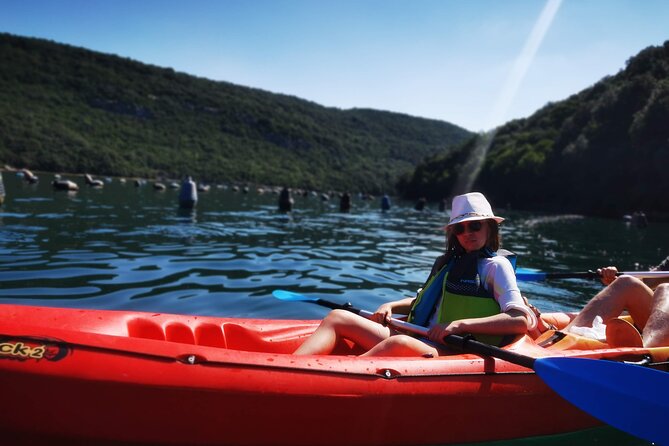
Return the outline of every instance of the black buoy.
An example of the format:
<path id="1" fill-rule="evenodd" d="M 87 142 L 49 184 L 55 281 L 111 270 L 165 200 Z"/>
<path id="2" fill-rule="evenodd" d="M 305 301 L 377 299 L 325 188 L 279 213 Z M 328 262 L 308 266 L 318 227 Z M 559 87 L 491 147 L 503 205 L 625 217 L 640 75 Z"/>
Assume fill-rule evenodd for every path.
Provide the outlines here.
<path id="1" fill-rule="evenodd" d="M 390 210 L 391 205 L 391 201 L 389 196 L 386 194 L 384 194 L 381 201 L 381 208 L 383 212 Z"/>
<path id="2" fill-rule="evenodd" d="M 190 209 L 194 208 L 196 204 L 198 199 L 197 188 L 195 183 L 189 175 L 182 183 L 181 188 L 179 195 L 179 207 L 186 209 Z"/>
<path id="3" fill-rule="evenodd" d="M 417 202 L 415 206 L 415 210 L 419 211 L 423 211 L 425 208 L 427 202 L 426 198 L 422 197 Z"/>
<path id="4" fill-rule="evenodd" d="M 291 212 L 293 205 L 294 201 L 291 195 L 291 190 L 285 187 L 281 191 L 279 195 L 278 206 L 278 210 L 281 212 Z"/>
<path id="5" fill-rule="evenodd" d="M 351 207 L 351 197 L 349 193 L 345 192 L 340 198 L 340 212 L 346 213 L 350 211 Z"/>

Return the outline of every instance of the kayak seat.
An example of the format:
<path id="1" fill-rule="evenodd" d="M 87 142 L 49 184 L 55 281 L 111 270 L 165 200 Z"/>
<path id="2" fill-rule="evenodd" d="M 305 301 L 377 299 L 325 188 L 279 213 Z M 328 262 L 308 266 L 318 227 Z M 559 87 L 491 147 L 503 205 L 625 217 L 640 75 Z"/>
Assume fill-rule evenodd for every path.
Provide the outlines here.
<path id="1" fill-rule="evenodd" d="M 174 342 L 190 344 L 195 344 L 195 339 L 193 331 L 190 327 L 183 323 L 176 322 L 172 322 L 167 324 L 165 328 L 165 339 L 170 342 Z"/>
<path id="2" fill-rule="evenodd" d="M 209 323 L 203 323 L 196 326 L 194 334 L 195 336 L 195 343 L 198 345 L 223 348 L 227 348 L 227 344 L 221 326 Z"/>
<path id="3" fill-rule="evenodd" d="M 292 353 L 299 345 L 300 339 L 293 336 L 287 336 L 279 330 L 255 330 L 236 324 L 226 323 L 223 327 L 227 348 L 235 350 L 254 352 L 277 353 Z"/>
<path id="4" fill-rule="evenodd" d="M 221 326 L 210 323 L 203 323 L 196 325 L 193 330 L 189 325 L 179 322 L 170 322 L 164 328 L 157 322 L 148 318 L 139 318 L 132 319 L 127 322 L 128 334 L 131 337 L 200 345 L 223 348 L 227 347 L 224 334 Z"/>
<path id="5" fill-rule="evenodd" d="M 642 335 L 635 326 L 631 318 L 617 318 L 607 321 L 606 328 L 606 339 L 609 346 L 614 348 L 627 347 L 634 347 L 639 348 L 643 347 L 643 342 Z"/>
<path id="6" fill-rule="evenodd" d="M 227 346 L 229 349 L 255 352 L 268 352 L 272 350 L 272 346 L 270 342 L 262 338 L 258 332 L 236 324 L 225 324 L 223 328 L 227 342 Z"/>
<path id="7" fill-rule="evenodd" d="M 130 337 L 134 337 L 146 339 L 165 340 L 165 332 L 159 324 L 147 318 L 134 318 L 127 321 L 128 334 Z"/>
<path id="8" fill-rule="evenodd" d="M 534 340 L 540 346 L 553 350 L 589 350 L 611 348 L 633 347 L 638 348 L 644 347 L 641 334 L 633 324 L 631 317 L 627 316 L 621 316 L 621 317 L 609 320 L 606 325 L 606 341 L 601 341 L 577 334 L 556 330 L 548 330 Z"/>
<path id="9" fill-rule="evenodd" d="M 606 343 L 597 340 L 571 333 L 555 330 L 548 330 L 538 337 L 535 341 L 539 346 L 555 351 L 568 350 L 590 350 L 603 349 L 609 347 Z"/>

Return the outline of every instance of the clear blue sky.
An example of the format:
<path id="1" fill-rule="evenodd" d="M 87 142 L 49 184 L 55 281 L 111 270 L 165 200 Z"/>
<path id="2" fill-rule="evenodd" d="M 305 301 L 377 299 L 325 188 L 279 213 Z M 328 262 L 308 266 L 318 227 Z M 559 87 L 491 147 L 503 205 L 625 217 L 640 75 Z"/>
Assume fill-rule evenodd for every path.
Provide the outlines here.
<path id="1" fill-rule="evenodd" d="M 526 117 L 550 101 L 561 100 L 622 69 L 627 59 L 649 45 L 660 45 L 669 38 L 669 0 L 489 0 L 90 0 L 0 0 L 0 31 L 25 36 L 39 37 L 118 55 L 199 76 L 296 96 L 328 106 L 343 108 L 361 107 L 388 110 L 447 121 L 474 131 L 488 130 L 513 118 Z M 551 9 L 539 38 L 531 38 L 541 13 Z M 535 40 L 533 50 L 523 53 L 531 40 Z"/>

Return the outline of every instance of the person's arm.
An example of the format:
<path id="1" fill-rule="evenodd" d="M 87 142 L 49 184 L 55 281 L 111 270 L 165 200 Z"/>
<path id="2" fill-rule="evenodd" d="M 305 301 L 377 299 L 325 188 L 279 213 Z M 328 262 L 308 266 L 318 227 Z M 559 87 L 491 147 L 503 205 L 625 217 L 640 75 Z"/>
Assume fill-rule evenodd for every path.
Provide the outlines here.
<path id="1" fill-rule="evenodd" d="M 452 334 L 464 334 L 469 333 L 498 335 L 503 334 L 522 334 L 527 332 L 528 328 L 526 314 L 519 310 L 511 310 L 507 312 L 491 316 L 479 318 L 463 319 L 451 322 L 450 324 L 438 324 L 432 327 L 429 331 L 429 335 L 430 339 L 436 342 L 440 341 L 445 336 Z"/>
<path id="2" fill-rule="evenodd" d="M 600 277 L 601 282 L 606 286 L 610 285 L 617 277 L 618 269 L 614 266 L 610 266 L 606 267 L 598 268 L 596 272 Z"/>
<path id="3" fill-rule="evenodd" d="M 523 298 L 518 287 L 513 267 L 507 258 L 499 256 L 494 258 L 492 262 L 488 264 L 484 271 L 484 278 L 487 289 L 492 290 L 494 297 L 498 303 L 502 314 L 509 314 L 514 316 L 515 324 L 519 320 L 515 318 L 518 314 L 524 315 L 525 327 L 525 331 L 534 330 L 537 326 L 538 320 L 536 315 Z M 511 332 L 499 334 L 516 334 L 515 328 L 511 328 Z"/>
<path id="4" fill-rule="evenodd" d="M 619 276 L 615 275 L 619 272 L 615 266 L 610 266 L 597 269 L 597 273 L 602 277 L 600 279 L 604 285 L 608 286 Z M 657 288 L 660 284 L 664 283 L 669 282 L 669 278 L 645 278 L 641 280 L 650 288 L 653 289 Z M 664 264 L 661 264 L 656 267 L 650 270 L 662 270 L 658 268 L 660 268 Z"/>
<path id="5" fill-rule="evenodd" d="M 399 300 L 382 304 L 374 313 L 371 317 L 371 319 L 384 325 L 388 324 L 393 314 L 408 314 L 415 298 L 413 297 L 407 297 Z"/>

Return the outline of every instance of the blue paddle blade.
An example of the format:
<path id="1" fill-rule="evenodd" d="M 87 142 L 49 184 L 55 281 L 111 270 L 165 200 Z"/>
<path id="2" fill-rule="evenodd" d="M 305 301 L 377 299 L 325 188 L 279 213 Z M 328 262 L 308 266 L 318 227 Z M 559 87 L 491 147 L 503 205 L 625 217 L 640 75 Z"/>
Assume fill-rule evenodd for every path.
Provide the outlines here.
<path id="1" fill-rule="evenodd" d="M 305 296 L 301 294 L 296 293 L 284 290 L 274 290 L 272 293 L 275 298 L 286 301 L 317 301 L 319 298 Z"/>
<path id="2" fill-rule="evenodd" d="M 541 281 L 546 280 L 546 273 L 541 271 L 524 268 L 517 268 L 516 273 L 516 280 L 521 281 Z"/>
<path id="3" fill-rule="evenodd" d="M 641 366 L 613 361 L 560 357 L 539 358 L 535 361 L 534 369 L 544 382 L 565 399 L 589 414 L 616 428 L 648 441 L 661 445 L 669 445 L 669 430 L 666 425 L 667 415 L 669 411 L 669 373 Z"/>

